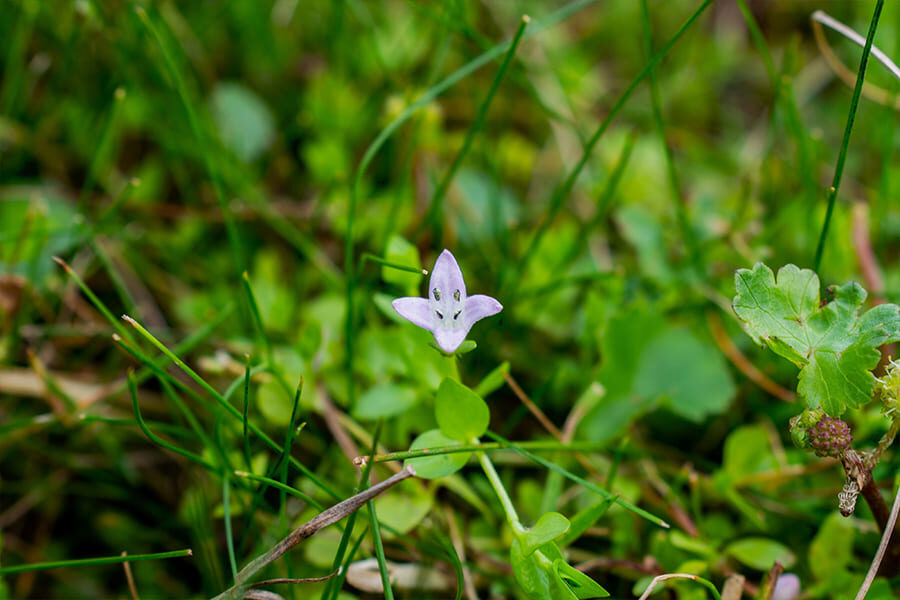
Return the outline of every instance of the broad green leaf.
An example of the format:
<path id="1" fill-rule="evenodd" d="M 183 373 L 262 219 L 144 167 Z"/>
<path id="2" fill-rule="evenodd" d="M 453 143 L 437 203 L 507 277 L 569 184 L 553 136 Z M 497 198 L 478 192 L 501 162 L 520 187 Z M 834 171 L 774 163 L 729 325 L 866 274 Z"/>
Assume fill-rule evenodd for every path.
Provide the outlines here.
<path id="1" fill-rule="evenodd" d="M 452 439 L 468 442 L 483 435 L 489 425 L 490 413 L 485 401 L 472 390 L 451 378 L 447 377 L 441 383 L 436 395 L 435 404 L 435 416 L 442 434 Z"/>
<path id="2" fill-rule="evenodd" d="M 259 411 L 271 424 L 278 426 L 288 426 L 293 408 L 293 398 L 280 386 L 278 382 L 273 379 L 265 382 L 259 387 L 257 394 L 256 404 Z"/>
<path id="3" fill-rule="evenodd" d="M 451 210 L 444 210 L 448 220 L 456 217 L 456 228 L 461 245 L 476 245 L 497 240 L 497 236 L 515 224 L 519 217 L 520 205 L 514 193 L 510 188 L 499 184 L 487 174 L 477 170 L 463 167 L 456 175 L 455 182 L 459 189 L 458 206 Z"/>
<path id="4" fill-rule="evenodd" d="M 807 399 L 807 404 L 812 408 L 819 406 L 828 414 L 833 416 L 841 414 L 847 406 L 857 409 L 871 399 L 875 381 L 871 371 L 878 363 L 881 354 L 875 348 L 857 343 L 848 347 L 841 353 L 823 350 L 813 352 L 809 362 L 799 373 L 798 393 Z"/>
<path id="5" fill-rule="evenodd" d="M 683 327 L 667 325 L 661 313 L 646 308 L 636 307 L 622 311 L 610 320 L 602 341 L 603 365 L 598 378 L 606 391 L 588 412 L 580 427 L 583 437 L 600 443 L 615 437 L 632 421 L 662 403 L 679 416 L 698 422 L 711 415 L 723 412 L 729 404 L 735 390 L 728 368 L 718 350 L 709 342 L 699 339 Z"/>
<path id="6" fill-rule="evenodd" d="M 673 274 L 668 257 L 668 250 L 665 243 L 665 231 L 658 217 L 654 215 L 643 206 L 627 205 L 616 211 L 615 219 L 625 240 L 635 248 L 641 272 L 660 284 L 669 284 L 673 279 Z"/>
<path id="7" fill-rule="evenodd" d="M 574 515 L 570 521 L 570 526 L 563 537 L 557 542 L 560 547 L 564 547 L 570 544 L 579 538 L 584 532 L 595 524 L 599 518 L 603 516 L 609 508 L 616 500 L 619 496 L 614 496 L 607 499 L 604 499 L 586 508 Z"/>
<path id="8" fill-rule="evenodd" d="M 401 236 L 393 235 L 388 240 L 384 258 L 388 262 L 412 268 L 421 269 L 419 254 L 417 248 Z M 407 295 L 415 295 L 422 278 L 421 274 L 409 272 L 382 265 L 381 270 L 382 279 L 386 282 L 399 285 Z"/>
<path id="9" fill-rule="evenodd" d="M 398 491 L 394 489 L 376 498 L 375 503 L 379 520 L 388 526 L 392 531 L 385 530 L 381 534 L 389 539 L 397 535 L 403 535 L 410 531 L 420 523 L 432 509 L 434 500 L 433 495 L 424 492 L 420 489 L 408 488 Z"/>
<path id="10" fill-rule="evenodd" d="M 725 550 L 725 554 L 731 556 L 749 567 L 762 571 L 768 571 L 777 560 L 787 569 L 791 568 L 795 562 L 795 556 L 786 546 L 774 540 L 760 537 L 749 537 L 731 543 Z"/>
<path id="11" fill-rule="evenodd" d="M 11 271 L 35 277 L 33 281 L 42 283 L 46 275 L 59 269 L 50 258 L 55 255 L 61 255 L 79 242 L 80 218 L 74 206 L 66 197 L 64 192 L 50 185 L 42 186 L 7 186 L 0 189 L 0 257 L 5 273 Z"/>
<path id="12" fill-rule="evenodd" d="M 601 586 L 588 576 L 570 565 L 565 561 L 561 559 L 556 559 L 553 563 L 554 569 L 557 575 L 576 597 L 580 600 L 594 598 L 608 597 L 610 594 Z"/>
<path id="13" fill-rule="evenodd" d="M 524 553 L 519 539 L 514 539 L 510 549 L 510 562 L 514 572 L 516 580 L 526 594 L 533 600 L 556 600 L 552 594 L 551 583 L 556 576 L 548 566 L 553 564 L 538 552 L 533 552 L 529 554 Z M 570 594 L 569 598 L 574 597 Z"/>
<path id="14" fill-rule="evenodd" d="M 404 464 L 412 465 L 416 472 L 417 476 L 426 479 L 435 479 L 454 473 L 463 467 L 471 454 L 470 451 L 450 454 L 442 454 L 406 460 Z M 410 446 L 409 450 L 416 450 L 448 446 L 460 445 L 460 442 L 446 437 L 437 428 L 425 432 L 418 436 Z"/>
<path id="15" fill-rule="evenodd" d="M 274 121 L 271 112 L 262 99 L 249 89 L 239 83 L 225 82 L 215 86 L 210 99 L 211 111 L 223 144 L 227 147 L 242 161 L 251 162 L 261 155 L 270 145 L 275 133 Z"/>
<path id="16" fill-rule="evenodd" d="M 740 426 L 729 434 L 724 445 L 722 463 L 722 471 L 735 478 L 743 477 L 775 468 L 777 463 L 772 450 L 771 439 L 764 426 L 755 424 Z"/>
<path id="17" fill-rule="evenodd" d="M 713 344 L 699 339 L 684 328 L 673 327 L 663 331 L 651 341 L 642 354 L 638 369 L 639 376 L 635 379 L 634 392 L 641 397 L 660 397 L 673 412 L 691 421 L 700 422 L 708 416 L 718 414 L 725 410 L 734 394 L 735 388 L 723 356 Z"/>
<path id="18" fill-rule="evenodd" d="M 372 387 L 360 396 L 353 410 L 353 415 L 359 419 L 370 420 L 397 415 L 405 412 L 411 407 L 416 404 L 417 398 L 415 390 L 411 387 L 392 384 L 380 384 Z"/>
<path id="19" fill-rule="evenodd" d="M 580 426 L 583 437 L 596 442 L 603 442 L 615 438 L 630 422 L 656 405 L 656 398 L 633 397 L 631 391 L 634 384 L 641 355 L 648 344 L 666 324 L 660 314 L 641 307 L 634 307 L 622 311 L 611 318 L 603 337 L 601 347 L 603 362 L 598 381 L 606 388 L 606 393 L 586 415 Z"/>
<path id="20" fill-rule="evenodd" d="M 809 547 L 808 563 L 811 571 L 818 581 L 827 581 L 833 573 L 844 570 L 849 564 L 852 557 L 852 552 L 855 530 L 851 522 L 835 511 L 828 516 L 819 528 Z"/>
<path id="21" fill-rule="evenodd" d="M 735 276 L 736 295 L 733 304 L 735 312 L 744 323 L 747 333 L 758 343 L 763 344 L 800 367 L 798 391 L 810 408 L 821 407 L 831 416 L 839 416 L 848 407 L 858 407 L 870 400 L 875 379 L 870 371 L 878 362 L 877 346 L 900 339 L 900 310 L 896 305 L 884 304 L 859 315 L 866 296 L 866 291 L 853 281 L 830 289 L 831 300 L 821 304 L 818 277 L 814 272 L 791 265 L 782 266 L 776 277 L 766 265 L 758 263 L 751 269 L 740 269 Z"/>
<path id="22" fill-rule="evenodd" d="M 528 530 L 521 538 L 521 545 L 522 551 L 525 555 L 529 555 L 539 547 L 553 540 L 568 530 L 570 526 L 570 522 L 566 517 L 559 513 L 553 512 L 548 512 L 541 516 L 533 527 Z"/>
<path id="23" fill-rule="evenodd" d="M 556 561 L 564 561 L 564 558 L 556 545 L 552 543 L 547 543 L 529 554 L 525 554 L 520 539 L 515 539 L 511 545 L 510 554 L 510 560 L 517 581 L 528 596 L 534 600 L 579 600 L 565 580 L 561 578 L 555 566 Z"/>

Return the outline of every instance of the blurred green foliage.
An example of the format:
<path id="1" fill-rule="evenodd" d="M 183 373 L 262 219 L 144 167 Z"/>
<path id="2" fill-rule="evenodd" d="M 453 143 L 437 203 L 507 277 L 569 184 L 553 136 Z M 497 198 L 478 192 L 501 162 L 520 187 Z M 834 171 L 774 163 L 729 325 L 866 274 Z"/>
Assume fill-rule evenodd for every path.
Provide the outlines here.
<path id="1" fill-rule="evenodd" d="M 349 454 L 368 455 L 379 422 L 378 452 L 454 444 L 432 414 L 448 363 L 428 346 L 432 335 L 398 319 L 389 300 L 421 293 L 423 277 L 360 258 L 366 253 L 417 269 L 451 247 L 471 287 L 500 299 L 504 313 L 473 328 L 477 348 L 460 359 L 462 379 L 487 399 L 491 430 L 516 441 L 551 439 L 501 376 L 507 371 L 551 421 L 575 440 L 606 443 L 603 452 L 541 454 L 672 523 L 662 531 L 615 505 L 563 546 L 567 557 L 618 598 L 641 591 L 655 574 L 687 570 L 719 583 L 734 569 L 757 585 L 772 559 L 789 559 L 813 598 L 854 595 L 879 539 L 865 506 L 849 521 L 833 516 L 842 473 L 790 447 L 787 421 L 799 408 L 766 392 L 734 357 L 738 351 L 774 386 L 794 390 L 797 370 L 754 344 L 728 310 L 735 270 L 755 263 L 811 265 L 851 94 L 814 45 L 808 17 L 818 7 L 865 33 L 872 2 L 749 2 L 766 46 L 756 46 L 737 2 L 713 2 L 655 68 L 663 133 L 657 129 L 648 80 L 639 85 L 593 150 L 556 216 L 549 221 L 550 199 L 581 158 L 584 145 L 649 59 L 644 33 L 658 52 L 701 2 L 649 0 L 649 23 L 634 0 L 582 2 L 570 17 L 522 41 L 433 223 L 426 219 L 435 187 L 453 162 L 498 71 L 500 57 L 464 77 L 412 115 L 383 143 L 365 172 L 358 171 L 367 148 L 390 123 L 441 81 L 511 35 L 525 13 L 537 29 L 563 3 L 244 0 L 228 2 L 0 1 L 0 565 L 193 548 L 194 558 L 133 563 L 134 582 L 142 597 L 205 597 L 220 593 L 231 580 L 224 520 L 230 519 L 238 567 L 319 512 L 311 503 L 235 477 L 226 503 L 220 472 L 243 469 L 286 482 L 324 507 L 352 494 L 359 482 Z M 511 539 L 486 479 L 470 466 L 443 479 L 408 481 L 375 503 L 390 561 L 418 564 L 447 583 L 438 592 L 397 585 L 398 598 L 443 598 L 455 595 L 454 538 L 464 542 L 467 568 L 481 597 L 522 597 L 508 566 Z M 900 300 L 900 176 L 895 177 L 896 109 L 862 100 L 819 280 L 825 285 L 860 279 L 876 300 Z M 63 258 L 114 315 L 128 314 L 149 329 L 241 413 L 247 355 L 253 371 L 246 398 L 249 420 L 309 471 L 286 468 L 280 453 L 251 434 L 245 457 L 244 426 L 166 361 L 156 376 L 110 338 L 115 328 L 51 257 Z M 506 450 L 492 455 L 528 526 L 551 510 L 571 516 L 598 506 L 599 496 Z M 30 572 L 2 577 L 0 598 L 124 597 L 129 591 L 121 565 Z M 316 535 L 270 570 L 273 577 L 320 577 L 332 572 L 342 534 L 335 527 Z M 138 370 L 140 408 L 152 431 L 222 469 L 216 473 L 150 443 L 137 426 L 124 378 L 129 368 Z M 351 582 L 280 587 L 285 598 L 371 598 Z M 900 57 L 900 6 L 887 2 L 875 41 L 889 56 Z M 863 409 L 853 423 L 857 443 L 873 445 L 883 433 L 877 409 Z M 374 555 L 367 524 L 360 518 L 348 527 L 351 547 L 365 533 L 355 558 Z M 429 457 L 430 476 L 456 471 L 468 453 Z M 829 34 L 836 55 L 855 70 L 860 49 Z M 866 79 L 896 93 L 898 85 L 873 62 Z M 670 589 L 679 599 L 702 598 L 706 591 L 681 581 Z M 890 480 L 898 462 L 888 455 L 876 475 Z M 884 284 L 864 270 L 870 246 Z M 160 354 L 142 339 L 127 340 L 153 359 Z M 356 252 L 347 263 L 345 242 L 351 222 Z M 240 277 L 246 271 L 261 329 Z M 294 387 L 303 377 L 303 391 L 294 414 Z M 357 173 L 355 213 L 348 209 Z M 887 597 L 885 581 L 869 597 Z"/>

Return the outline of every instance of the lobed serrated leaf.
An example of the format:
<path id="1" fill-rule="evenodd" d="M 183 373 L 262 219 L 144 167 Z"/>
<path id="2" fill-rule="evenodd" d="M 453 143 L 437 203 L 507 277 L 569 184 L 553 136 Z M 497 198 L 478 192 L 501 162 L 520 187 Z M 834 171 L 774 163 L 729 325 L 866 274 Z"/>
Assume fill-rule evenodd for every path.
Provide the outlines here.
<path id="1" fill-rule="evenodd" d="M 866 291 L 854 281 L 829 289 L 830 299 L 823 304 L 820 299 L 818 276 L 810 270 L 787 265 L 778 270 L 777 278 L 764 263 L 758 263 L 751 269 L 739 269 L 735 276 L 736 295 L 733 304 L 735 312 L 742 321 L 748 334 L 758 343 L 763 344 L 800 367 L 798 392 L 804 397 L 809 407 L 820 407 L 831 416 L 839 416 L 848 407 L 859 407 L 871 399 L 875 379 L 870 371 L 878 362 L 877 346 L 900 339 L 900 309 L 894 304 L 882 304 L 860 315 L 861 308 L 866 298 Z"/>

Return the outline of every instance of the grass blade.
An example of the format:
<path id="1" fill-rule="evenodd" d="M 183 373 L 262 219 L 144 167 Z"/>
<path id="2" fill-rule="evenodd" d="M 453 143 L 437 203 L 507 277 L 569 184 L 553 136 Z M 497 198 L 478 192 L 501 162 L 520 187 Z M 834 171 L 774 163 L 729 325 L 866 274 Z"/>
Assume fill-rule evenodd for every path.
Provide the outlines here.
<path id="1" fill-rule="evenodd" d="M 832 216 L 844 169 L 847 152 L 864 80 L 867 65 L 879 19 L 884 5 L 884 0 L 877 0 L 873 15 L 870 24 L 857 75 L 857 79 L 852 96 L 849 110 L 832 183 L 828 191 L 826 213 L 816 250 L 813 266 L 814 271 L 819 272 Z"/>

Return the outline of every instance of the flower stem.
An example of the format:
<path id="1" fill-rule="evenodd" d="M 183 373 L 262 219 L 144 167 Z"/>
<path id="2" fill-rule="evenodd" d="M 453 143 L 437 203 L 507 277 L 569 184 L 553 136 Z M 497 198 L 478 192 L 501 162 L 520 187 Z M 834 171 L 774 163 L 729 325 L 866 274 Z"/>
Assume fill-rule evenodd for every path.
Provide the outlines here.
<path id="1" fill-rule="evenodd" d="M 514 506 L 491 460 L 486 452 L 479 452 L 478 457 L 479 461 L 503 508 L 507 520 L 516 533 L 521 533 L 524 529 Z M 473 439 L 472 444 L 479 444 L 478 439 Z"/>
<path id="2" fill-rule="evenodd" d="M 454 353 L 453 355 L 448 355 L 446 358 L 450 366 L 450 373 L 449 377 L 457 382 L 462 383 L 458 365 L 457 357 Z"/>

